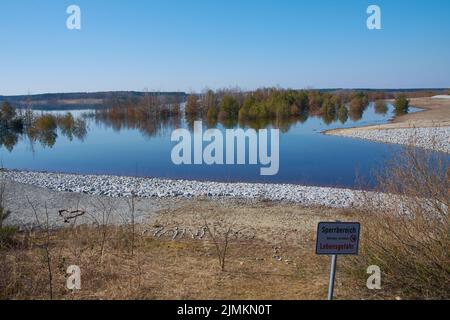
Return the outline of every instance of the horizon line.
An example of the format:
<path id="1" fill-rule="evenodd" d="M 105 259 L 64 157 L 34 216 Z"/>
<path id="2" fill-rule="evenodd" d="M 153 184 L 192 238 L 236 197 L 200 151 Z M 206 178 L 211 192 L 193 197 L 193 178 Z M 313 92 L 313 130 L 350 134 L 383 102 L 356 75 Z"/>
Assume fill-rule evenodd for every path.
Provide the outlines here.
<path id="1" fill-rule="evenodd" d="M 88 91 L 70 91 L 31 93 L 23 94 L 0 94 L 0 97 L 11 97 L 34 96 L 46 95 L 67 94 L 87 94 L 110 93 L 179 93 L 188 95 L 192 93 L 197 94 L 202 93 L 204 89 L 209 89 L 216 91 L 230 89 L 241 89 L 242 92 L 252 92 L 261 89 L 278 88 L 284 90 L 292 90 L 299 91 L 303 90 L 308 91 L 312 91 L 316 90 L 321 91 L 346 90 L 363 91 L 411 91 L 415 90 L 419 91 L 434 90 L 440 91 L 441 90 L 450 90 L 450 87 L 394 87 L 390 88 L 374 87 L 371 88 L 367 87 L 326 87 L 316 88 L 312 87 L 302 88 L 295 88 L 275 86 L 264 86 L 249 90 L 241 88 L 237 86 L 228 86 L 230 87 L 225 87 L 213 89 L 207 87 L 199 91 L 191 91 L 163 90 L 148 91 L 144 90 L 104 90 L 94 91 L 96 90 Z"/>

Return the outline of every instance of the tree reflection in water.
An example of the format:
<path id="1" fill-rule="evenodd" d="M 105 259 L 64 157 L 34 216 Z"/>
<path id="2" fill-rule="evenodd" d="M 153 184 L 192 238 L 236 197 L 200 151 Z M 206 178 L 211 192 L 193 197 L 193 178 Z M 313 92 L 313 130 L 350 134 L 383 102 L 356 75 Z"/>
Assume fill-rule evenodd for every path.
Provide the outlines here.
<path id="1" fill-rule="evenodd" d="M 140 99 L 117 100 L 108 102 L 109 107 L 75 117 L 69 112 L 62 115 L 55 115 L 50 113 L 30 116 L 28 111 L 17 112 L 6 108 L 0 114 L 0 146 L 11 152 L 16 144 L 24 137 L 28 137 L 31 143 L 39 142 L 43 147 L 53 148 L 59 136 L 63 136 L 71 141 L 75 139 L 81 141 L 85 139 L 88 133 L 88 129 L 86 120 L 90 119 L 97 125 L 101 125 L 111 128 L 115 131 L 128 130 L 137 130 L 147 137 L 153 137 L 159 135 L 170 135 L 171 131 L 185 124 L 189 129 L 193 130 L 195 121 L 202 120 L 208 128 L 214 128 L 220 125 L 226 128 L 239 127 L 245 129 L 251 128 L 257 130 L 270 127 L 279 129 L 283 132 L 288 132 L 293 125 L 306 122 L 310 117 L 321 118 L 325 125 L 329 125 L 335 122 L 345 124 L 348 120 L 359 121 L 362 117 L 369 104 L 366 96 L 361 94 L 354 94 L 353 98 L 345 104 L 331 97 L 318 104 L 316 100 L 317 96 L 311 95 L 308 108 L 302 107 L 301 101 L 288 108 L 280 108 L 279 112 L 273 113 L 265 117 L 257 116 L 252 116 L 251 109 L 245 110 L 245 104 L 241 108 L 241 112 L 212 112 L 213 108 L 209 105 L 209 112 L 202 112 L 201 105 L 202 101 L 199 97 L 197 109 L 201 111 L 189 113 L 182 106 L 180 97 L 167 97 L 162 101 L 160 97 L 150 96 Z M 375 113 L 387 113 L 387 107 L 385 103 L 377 103 Z M 209 98 L 206 104 L 216 103 L 220 100 Z M 189 103 L 194 104 L 195 100 Z M 189 110 L 193 109 L 192 105 Z"/>
<path id="2" fill-rule="evenodd" d="M 52 148 L 55 144 L 59 134 L 66 137 L 71 141 L 75 138 L 81 141 L 85 139 L 88 131 L 85 119 L 81 118 L 76 118 L 69 112 L 64 115 L 43 114 L 39 115 L 34 114 L 30 117 L 26 112 L 17 112 L 14 108 L 14 117 L 13 121 L 16 123 L 21 123 L 21 125 L 12 126 L 10 122 L 1 121 L 0 126 L 0 147 L 3 147 L 11 153 L 21 138 L 28 138 L 31 144 L 38 142 L 44 147 L 48 147 Z"/>

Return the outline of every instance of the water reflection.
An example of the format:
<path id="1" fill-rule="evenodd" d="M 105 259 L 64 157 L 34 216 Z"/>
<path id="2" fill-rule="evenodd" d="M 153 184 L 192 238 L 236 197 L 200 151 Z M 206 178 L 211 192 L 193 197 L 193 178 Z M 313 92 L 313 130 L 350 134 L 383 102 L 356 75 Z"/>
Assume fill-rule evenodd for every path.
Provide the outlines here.
<path id="1" fill-rule="evenodd" d="M 326 126 L 344 125 L 350 120 L 354 122 L 360 121 L 370 104 L 362 98 L 360 100 L 356 98 L 347 104 L 324 103 L 320 109 L 313 112 L 308 108 L 295 108 L 295 113 L 290 109 L 289 114 L 280 114 L 270 117 L 259 117 L 244 116 L 241 112 L 235 116 L 224 116 L 218 113 L 194 114 L 186 113 L 184 104 L 177 100 L 170 101 L 163 104 L 155 101 L 116 103 L 112 103 L 112 107 L 82 113 L 75 117 L 71 112 L 62 113 L 58 112 L 34 113 L 29 110 L 16 110 L 9 105 L 3 105 L 0 114 L 0 146 L 11 152 L 21 139 L 28 138 L 31 143 L 39 143 L 44 147 L 52 148 L 61 136 L 65 137 L 70 141 L 77 140 L 83 142 L 88 134 L 88 122 L 92 121 L 95 126 L 103 126 L 112 129 L 117 132 L 124 130 L 138 130 L 143 136 L 151 138 L 183 126 L 193 130 L 195 120 L 203 120 L 207 128 L 215 128 L 220 125 L 224 128 L 233 128 L 238 127 L 246 129 L 251 128 L 257 130 L 269 127 L 277 128 L 284 133 L 288 132 L 293 125 L 306 123 L 310 118 L 321 119 Z M 373 109 L 375 113 L 385 115 L 389 112 L 388 104 L 382 102 L 376 102 Z"/>
<path id="2" fill-rule="evenodd" d="M 399 147 L 339 137 L 317 134 L 323 130 L 385 123 L 394 115 L 393 106 L 389 104 L 387 113 L 377 113 L 373 103 L 359 111 L 356 101 L 333 108 L 328 106 L 319 109 L 313 98 L 312 108 L 291 108 L 289 114 L 279 113 L 268 118 L 249 113 L 246 117 L 242 112 L 234 117 L 226 116 L 213 112 L 200 112 L 196 114 L 186 114 L 185 104 L 174 101 L 155 108 L 153 103 L 130 104 L 126 107 L 112 104 L 107 110 L 99 110 L 35 112 L 17 110 L 15 114 L 8 111 L 1 117 L 0 136 L 0 161 L 9 169 L 29 170 L 92 174 L 135 175 L 161 178 L 237 182 L 291 183 L 309 185 L 354 187 L 356 178 L 355 167 L 358 172 L 358 178 L 370 182 L 372 169 L 398 150 Z M 280 171 L 277 176 L 265 177 L 260 176 L 259 167 L 249 165 L 241 166 L 177 166 L 171 162 L 172 143 L 170 138 L 173 129 L 192 127 L 195 120 L 202 120 L 205 127 L 223 129 L 227 127 L 238 127 L 246 129 L 279 128 L 283 133 L 280 137 Z"/>
<path id="3" fill-rule="evenodd" d="M 377 101 L 375 103 L 374 109 L 376 113 L 384 115 L 385 113 L 386 115 L 388 111 L 388 107 L 387 103 L 381 100 Z"/>
<path id="4" fill-rule="evenodd" d="M 184 123 L 188 129 L 193 130 L 195 121 L 202 120 L 207 128 L 215 128 L 221 126 L 226 129 L 239 127 L 245 129 L 251 128 L 257 130 L 263 129 L 269 127 L 280 129 L 281 132 L 288 132 L 293 125 L 300 123 L 305 123 L 310 117 L 319 118 L 327 125 L 335 123 L 345 124 L 349 119 L 349 114 L 352 121 L 358 121 L 362 119 L 364 110 L 359 111 L 351 110 L 349 111 L 347 107 L 343 106 L 337 110 L 331 109 L 320 115 L 310 115 L 308 111 L 304 111 L 295 116 L 268 118 L 218 117 L 203 117 L 196 115 L 183 115 L 180 113 L 169 116 L 154 115 L 150 116 L 135 110 L 122 110 L 108 109 L 98 110 L 88 115 L 88 117 L 93 119 L 97 125 L 102 125 L 111 128 L 115 131 L 128 130 L 138 130 L 144 135 L 148 137 L 158 136 L 161 131 L 171 130 L 182 127 Z"/>
<path id="5" fill-rule="evenodd" d="M 144 136 L 151 137 L 155 136 L 165 129 L 172 128 L 179 128 L 181 125 L 181 117 L 178 115 L 174 115 L 169 117 L 161 116 L 151 116 L 139 114 L 134 111 L 128 112 L 131 110 L 120 110 L 109 109 L 105 110 L 99 110 L 88 116 L 94 119 L 96 125 L 102 125 L 111 128 L 115 131 L 128 130 L 139 130 Z"/>
<path id="6" fill-rule="evenodd" d="M 0 147 L 3 147 L 11 153 L 14 148 L 22 138 L 28 138 L 31 144 L 38 142 L 44 147 L 53 147 L 57 140 L 59 134 L 66 137 L 71 141 L 75 138 L 82 141 L 84 140 L 88 132 L 86 122 L 83 118 L 74 118 L 70 112 L 63 115 L 43 114 L 38 115 L 30 110 L 16 110 L 8 103 L 3 103 L 0 114 Z"/>

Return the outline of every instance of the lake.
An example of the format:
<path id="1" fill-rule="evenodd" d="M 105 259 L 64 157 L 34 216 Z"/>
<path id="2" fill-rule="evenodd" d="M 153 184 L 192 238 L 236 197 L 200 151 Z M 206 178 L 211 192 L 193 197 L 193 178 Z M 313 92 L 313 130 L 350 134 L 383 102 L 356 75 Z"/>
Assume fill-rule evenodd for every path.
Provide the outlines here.
<path id="1" fill-rule="evenodd" d="M 350 117 L 346 121 L 309 116 L 302 119 L 281 124 L 280 140 L 279 171 L 275 176 L 260 176 L 260 165 L 174 165 L 171 160 L 171 150 L 176 143 L 170 141 L 172 130 L 179 127 L 190 128 L 189 123 L 184 119 L 159 123 L 146 123 L 132 124 L 122 121 L 104 121 L 98 118 L 92 110 L 70 110 L 75 117 L 82 117 L 87 123 L 87 133 L 82 137 L 66 136 L 59 129 L 57 135 L 51 145 L 30 140 L 26 135 L 20 136 L 9 151 L 3 144 L 0 150 L 0 159 L 5 168 L 44 171 L 89 174 L 105 174 L 139 176 L 180 179 L 237 182 L 287 183 L 319 186 L 358 187 L 360 180 L 369 183 L 373 182 L 373 170 L 380 168 L 386 160 L 399 151 L 403 147 L 349 138 L 324 135 L 320 132 L 325 130 L 385 123 L 394 116 L 392 106 L 388 105 L 388 112 L 384 114 L 375 112 L 373 104 L 370 104 L 359 119 Z M 63 115 L 68 110 L 51 112 Z M 224 130 L 224 125 L 216 124 L 217 129 Z M 231 127 L 240 127 L 237 123 Z M 269 129 L 274 124 L 268 124 Z"/>

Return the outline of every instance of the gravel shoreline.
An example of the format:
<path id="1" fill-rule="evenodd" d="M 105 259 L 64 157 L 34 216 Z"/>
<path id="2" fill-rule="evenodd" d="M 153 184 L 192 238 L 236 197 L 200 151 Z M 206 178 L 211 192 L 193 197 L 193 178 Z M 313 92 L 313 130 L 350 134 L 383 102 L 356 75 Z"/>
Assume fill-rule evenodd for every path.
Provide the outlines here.
<path id="1" fill-rule="evenodd" d="M 218 198 L 238 198 L 246 200 L 275 201 L 285 201 L 310 206 L 324 206 L 334 208 L 347 208 L 358 207 L 361 203 L 364 192 L 355 190 L 323 187 L 314 187 L 286 184 L 238 183 L 205 182 L 182 180 L 172 180 L 153 178 L 129 177 L 102 175 L 86 175 L 5 170 L 2 176 L 8 180 L 23 184 L 30 185 L 60 192 L 78 193 L 96 196 L 104 196 L 116 198 L 129 197 L 133 194 L 140 198 L 195 198 L 200 197 L 213 199 Z M 374 191 L 368 193 L 375 195 Z"/>
<path id="2" fill-rule="evenodd" d="M 387 129 L 367 129 L 363 128 L 342 129 L 333 130 L 326 132 L 326 134 L 347 137 L 363 139 L 385 143 L 389 143 L 405 145 L 410 145 L 422 148 L 446 153 L 450 153 L 450 127 L 409 128 Z"/>

